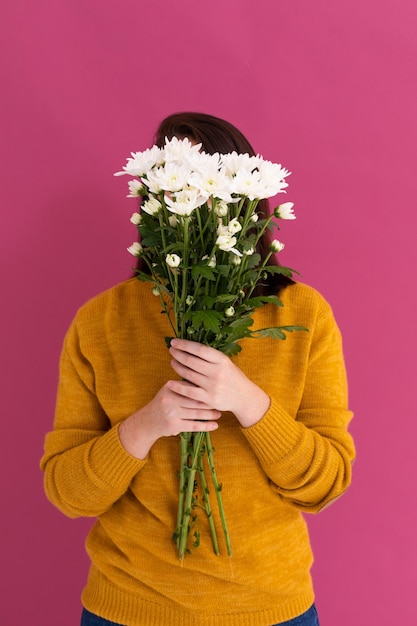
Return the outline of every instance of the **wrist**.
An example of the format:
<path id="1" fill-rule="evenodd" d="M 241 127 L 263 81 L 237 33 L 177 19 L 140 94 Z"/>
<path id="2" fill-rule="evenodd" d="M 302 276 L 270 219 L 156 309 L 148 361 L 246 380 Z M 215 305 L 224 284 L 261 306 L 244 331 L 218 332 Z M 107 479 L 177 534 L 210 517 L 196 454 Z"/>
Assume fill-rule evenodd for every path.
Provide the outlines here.
<path id="1" fill-rule="evenodd" d="M 243 428 L 249 428 L 259 422 L 269 409 L 271 402 L 270 397 L 261 389 L 257 386 L 256 393 L 251 394 L 251 402 L 243 402 L 234 414 Z"/>
<path id="2" fill-rule="evenodd" d="M 147 456 L 155 440 L 150 437 L 146 429 L 141 428 L 142 425 L 139 412 L 136 412 L 119 424 L 118 433 L 121 444 L 130 455 L 140 460 L 144 460 Z"/>

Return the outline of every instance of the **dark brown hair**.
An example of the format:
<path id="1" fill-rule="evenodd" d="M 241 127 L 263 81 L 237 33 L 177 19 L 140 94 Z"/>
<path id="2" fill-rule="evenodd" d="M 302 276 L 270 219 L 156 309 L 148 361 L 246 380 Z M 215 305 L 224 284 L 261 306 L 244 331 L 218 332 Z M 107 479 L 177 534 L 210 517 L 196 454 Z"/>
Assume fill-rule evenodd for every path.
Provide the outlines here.
<path id="1" fill-rule="evenodd" d="M 216 153 L 227 154 L 235 151 L 239 154 L 247 153 L 252 156 L 257 155 L 246 137 L 234 125 L 227 121 L 209 114 L 194 112 L 179 112 L 166 117 L 159 125 L 154 138 L 154 143 L 160 147 L 164 146 L 166 137 L 169 141 L 174 137 L 180 139 L 187 138 L 196 143 L 202 143 L 202 150 L 210 154 Z M 293 282 L 290 278 L 279 274 L 269 275 L 268 284 L 259 288 L 258 292 L 265 293 L 276 293 L 280 288 Z M 263 260 L 269 252 L 272 236 L 271 231 L 266 230 L 258 245 L 258 251 Z M 257 208 L 257 212 L 261 218 L 269 215 L 269 204 L 267 198 L 259 201 Z M 270 264 L 278 264 L 275 257 L 271 257 Z"/>

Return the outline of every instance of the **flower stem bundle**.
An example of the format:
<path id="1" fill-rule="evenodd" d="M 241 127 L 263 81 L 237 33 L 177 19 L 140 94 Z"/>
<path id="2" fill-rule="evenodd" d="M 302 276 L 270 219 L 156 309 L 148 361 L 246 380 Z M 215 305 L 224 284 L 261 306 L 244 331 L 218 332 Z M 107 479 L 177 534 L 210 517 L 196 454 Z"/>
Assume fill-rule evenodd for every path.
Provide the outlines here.
<path id="1" fill-rule="evenodd" d="M 168 345 L 173 336 L 200 342 L 233 356 L 242 349 L 238 342 L 244 338 L 267 337 L 286 339 L 286 332 L 303 329 L 298 326 L 275 327 L 256 330 L 251 329 L 255 309 L 266 304 L 283 306 L 277 295 L 259 295 L 259 289 L 272 274 L 279 273 L 290 277 L 294 271 L 271 262 L 271 257 L 285 247 L 277 240 L 273 240 L 264 259 L 259 252 L 259 244 L 266 230 L 276 228 L 278 219 L 294 219 L 291 202 L 282 203 L 269 216 L 259 215 L 256 210 L 260 200 L 283 192 L 288 185 L 284 180 L 290 173 L 280 165 L 246 154 L 207 154 L 201 151 L 201 145 L 192 145 L 187 138 L 180 140 L 174 137 L 161 148 L 155 146 L 143 152 L 132 153 L 120 174 L 128 174 L 134 179 L 129 182 L 129 197 L 141 197 L 140 212 L 133 213 L 131 220 L 138 228 L 140 241 L 129 246 L 128 251 L 142 260 L 141 269 L 136 271 L 138 279 L 152 283 L 154 295 L 160 298 L 162 312 L 166 315 L 172 330 L 172 336 L 165 338 Z M 204 510 L 208 520 L 214 552 L 220 553 L 209 489 L 214 488 L 227 553 L 231 556 L 232 550 L 222 499 L 222 486 L 218 481 L 215 468 L 213 450 L 209 433 L 181 433 L 180 438 L 180 459 L 178 513 L 174 535 L 180 559 L 190 550 L 191 536 L 195 548 L 201 543 L 197 510 Z"/>

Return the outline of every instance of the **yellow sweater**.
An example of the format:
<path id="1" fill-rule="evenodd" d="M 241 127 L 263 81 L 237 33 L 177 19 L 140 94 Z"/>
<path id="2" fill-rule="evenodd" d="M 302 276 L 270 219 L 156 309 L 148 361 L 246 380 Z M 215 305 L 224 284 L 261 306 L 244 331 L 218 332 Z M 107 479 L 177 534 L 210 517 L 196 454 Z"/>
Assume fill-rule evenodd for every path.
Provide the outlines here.
<path id="1" fill-rule="evenodd" d="M 301 512 L 317 512 L 348 489 L 355 449 L 346 428 L 352 415 L 347 408 L 347 390 L 340 334 L 328 304 L 314 289 L 298 283 L 281 291 L 284 308 L 266 305 L 255 313 L 255 328 L 294 324 L 305 325 L 310 331 L 290 333 L 285 341 L 270 339 L 244 339 L 242 352 L 234 358 L 239 367 L 271 397 L 271 407 L 261 420 L 250 428 L 242 429 L 232 414 L 223 414 L 218 430 L 212 433 L 217 474 L 223 485 L 222 493 L 234 554 L 229 558 L 219 536 L 221 556 L 214 556 L 204 512 L 200 516 L 201 545 L 180 563 L 172 536 L 175 528 L 178 494 L 179 438 L 170 436 L 157 441 L 144 461 L 132 457 L 123 449 L 118 436 L 118 423 L 150 400 L 165 381 L 174 377 L 164 337 L 171 334 L 166 316 L 160 314 L 160 300 L 152 294 L 150 285 L 131 279 L 97 296 L 80 309 L 67 334 L 62 353 L 54 430 L 47 435 L 41 466 L 45 473 L 45 489 L 50 501 L 69 517 L 89 516 L 98 518 L 87 539 L 87 548 L 92 564 L 82 598 L 85 608 L 112 621 L 130 626 L 264 626 L 293 618 L 307 610 L 314 600 L 310 571 L 312 558 L 306 525 Z"/>

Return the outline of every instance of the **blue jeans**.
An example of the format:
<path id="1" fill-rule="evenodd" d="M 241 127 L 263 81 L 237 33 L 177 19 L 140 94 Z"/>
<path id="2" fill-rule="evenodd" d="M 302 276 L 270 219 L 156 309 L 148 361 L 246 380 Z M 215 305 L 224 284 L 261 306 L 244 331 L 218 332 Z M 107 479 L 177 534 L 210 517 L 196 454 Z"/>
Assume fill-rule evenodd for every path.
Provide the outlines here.
<path id="1" fill-rule="evenodd" d="M 90 612 L 85 609 L 83 609 L 82 615 L 81 622 L 80 626 L 124 626 L 108 620 L 100 617 Z"/>
<path id="2" fill-rule="evenodd" d="M 314 604 L 309 610 L 298 617 L 274 626 L 319 626 L 317 613 Z M 93 614 L 84 609 L 82 615 L 81 626 L 123 626 L 100 617 Z"/>
<path id="3" fill-rule="evenodd" d="M 308 611 L 297 617 L 282 623 L 273 626 L 320 626 L 318 617 L 316 609 L 314 603 Z"/>

